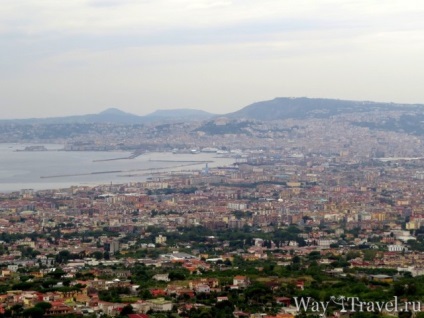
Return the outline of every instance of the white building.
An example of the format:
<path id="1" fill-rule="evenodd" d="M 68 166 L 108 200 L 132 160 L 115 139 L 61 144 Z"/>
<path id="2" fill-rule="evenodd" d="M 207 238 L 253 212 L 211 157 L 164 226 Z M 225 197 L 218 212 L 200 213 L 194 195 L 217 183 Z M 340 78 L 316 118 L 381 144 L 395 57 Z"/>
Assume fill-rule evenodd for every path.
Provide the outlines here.
<path id="1" fill-rule="evenodd" d="M 401 245 L 388 245 L 388 251 L 391 252 L 399 252 L 406 251 L 409 250 L 405 247 Z"/>

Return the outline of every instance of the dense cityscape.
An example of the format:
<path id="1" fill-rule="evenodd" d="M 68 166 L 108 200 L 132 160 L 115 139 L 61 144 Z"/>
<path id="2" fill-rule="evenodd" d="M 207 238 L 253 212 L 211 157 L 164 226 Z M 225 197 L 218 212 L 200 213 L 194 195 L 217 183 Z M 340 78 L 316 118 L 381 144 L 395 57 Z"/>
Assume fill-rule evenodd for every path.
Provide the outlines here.
<path id="1" fill-rule="evenodd" d="M 342 114 L 328 118 L 292 119 L 273 121 L 236 120 L 220 117 L 208 121 L 153 123 L 138 125 L 105 124 L 3 125 L 2 142 L 26 142 L 25 152 L 46 151 L 42 143 L 62 143 L 64 152 L 123 150 L 132 151 L 134 156 L 117 159 L 125 161 L 151 152 L 188 153 L 195 159 L 201 152 L 234 159 L 232 165 L 211 167 L 206 162 L 202 170 L 189 169 L 151 173 L 142 180 L 118 184 L 80 185 L 57 189 L 9 191 L 0 195 L 0 262 L 1 266 L 0 313 L 5 317 L 81 316 L 96 317 L 269 317 L 422 317 L 420 303 L 424 296 L 424 211 L 423 207 L 424 171 L 422 136 L 401 131 L 387 131 L 359 124 L 365 120 L 386 120 L 388 116 L 399 117 L 397 112 L 380 115 Z M 350 297 L 362 301 L 361 310 L 346 300 L 346 307 L 339 301 Z M 394 299 L 403 311 L 376 304 Z"/>
<path id="2" fill-rule="evenodd" d="M 424 24 L 424 1 L 416 0 L 242 0 L 0 0 L 0 318 L 424 318 Z"/>

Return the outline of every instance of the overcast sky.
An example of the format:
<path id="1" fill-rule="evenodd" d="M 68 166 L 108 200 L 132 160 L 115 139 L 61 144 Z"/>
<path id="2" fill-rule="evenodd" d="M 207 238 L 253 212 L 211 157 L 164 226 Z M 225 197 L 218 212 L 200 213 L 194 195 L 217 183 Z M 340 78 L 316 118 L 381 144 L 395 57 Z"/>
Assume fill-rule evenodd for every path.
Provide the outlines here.
<path id="1" fill-rule="evenodd" d="M 158 109 L 195 108 L 217 113 L 234 111 L 253 102 L 281 97 L 323 97 L 357 100 L 389 101 L 407 103 L 424 103 L 424 0 L 414 0 L 198 0 L 0 0 L 0 118 L 44 117 L 96 113 L 110 107 L 116 107 L 128 112 L 143 115 Z"/>

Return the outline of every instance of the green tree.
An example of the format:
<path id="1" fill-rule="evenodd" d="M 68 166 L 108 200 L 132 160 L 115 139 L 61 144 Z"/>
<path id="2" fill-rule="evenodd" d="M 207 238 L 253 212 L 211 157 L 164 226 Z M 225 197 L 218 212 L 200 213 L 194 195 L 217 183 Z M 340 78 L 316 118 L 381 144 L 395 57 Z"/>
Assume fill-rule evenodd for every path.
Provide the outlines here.
<path id="1" fill-rule="evenodd" d="M 308 258 L 310 261 L 317 260 L 321 258 L 321 255 L 319 251 L 313 251 L 308 254 Z"/>
<path id="2" fill-rule="evenodd" d="M 44 312 L 52 307 L 51 303 L 42 301 L 42 302 L 37 303 L 34 307 L 39 308 L 40 308 L 45 311 Z"/>
<path id="3" fill-rule="evenodd" d="M 297 256 L 294 256 L 292 260 L 293 264 L 299 264 L 301 261 L 300 257 L 296 255 Z"/>
<path id="4" fill-rule="evenodd" d="M 13 317 L 17 317 L 21 315 L 24 309 L 23 310 L 23 305 L 21 304 L 16 304 L 14 305 L 10 308 L 12 316 Z"/>
<path id="5" fill-rule="evenodd" d="M 147 289 L 145 289 L 139 292 L 139 296 L 140 298 L 145 300 L 148 299 L 152 299 L 153 297 L 153 296 L 149 290 Z"/>
<path id="6" fill-rule="evenodd" d="M 67 250 L 63 250 L 59 252 L 56 257 L 56 261 L 59 263 L 66 263 L 71 257 L 71 253 Z"/>
<path id="7" fill-rule="evenodd" d="M 185 280 L 188 275 L 188 270 L 184 270 L 180 269 L 182 270 L 174 270 L 169 273 L 169 279 L 173 281 L 176 280 Z"/>
<path id="8" fill-rule="evenodd" d="M 29 308 L 23 311 L 23 315 L 24 317 L 37 318 L 42 318 L 44 315 L 45 311 L 41 308 L 35 307 L 31 307 L 33 308 Z"/>
<path id="9" fill-rule="evenodd" d="M 90 255 L 96 259 L 96 260 L 100 260 L 103 259 L 103 253 L 99 251 L 96 251 L 94 252 Z"/>
<path id="10" fill-rule="evenodd" d="M 133 314 L 134 312 L 134 311 L 133 307 L 129 304 L 125 306 L 124 306 L 121 311 L 120 315 L 123 316 L 125 316 L 129 314 Z"/>
<path id="11" fill-rule="evenodd" d="M 54 278 L 55 279 L 60 279 L 63 275 L 67 274 L 60 268 L 56 268 L 53 272 L 48 273 L 47 275 Z"/>
<path id="12" fill-rule="evenodd" d="M 221 301 L 223 302 L 219 302 L 212 308 L 211 313 L 213 317 L 226 318 L 234 317 L 233 314 L 235 306 L 229 301 Z"/>

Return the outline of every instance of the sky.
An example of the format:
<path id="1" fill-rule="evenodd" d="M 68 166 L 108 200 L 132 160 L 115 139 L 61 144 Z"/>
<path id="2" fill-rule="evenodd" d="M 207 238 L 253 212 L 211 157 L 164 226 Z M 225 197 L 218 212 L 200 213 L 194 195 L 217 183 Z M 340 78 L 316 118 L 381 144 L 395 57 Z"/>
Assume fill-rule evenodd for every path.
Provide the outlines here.
<path id="1" fill-rule="evenodd" d="M 424 1 L 416 0 L 146 0 L 1 0 L 0 11 L 0 118 L 48 117 L 96 113 L 112 107 L 142 116 L 158 109 L 194 108 L 220 114 L 234 111 L 254 102 L 281 97 L 313 97 L 407 103 L 424 103 Z"/>

